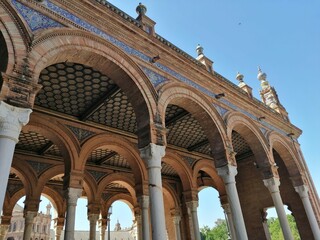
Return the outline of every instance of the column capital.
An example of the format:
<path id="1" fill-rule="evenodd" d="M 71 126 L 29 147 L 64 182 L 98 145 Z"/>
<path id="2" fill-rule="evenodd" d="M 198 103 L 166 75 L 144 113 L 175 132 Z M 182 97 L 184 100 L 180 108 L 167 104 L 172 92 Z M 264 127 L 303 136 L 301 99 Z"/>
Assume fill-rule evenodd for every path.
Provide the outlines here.
<path id="1" fill-rule="evenodd" d="M 198 201 L 193 200 L 193 201 L 186 202 L 186 204 L 187 208 L 191 210 L 192 211 L 196 211 L 198 207 L 199 206 Z"/>
<path id="2" fill-rule="evenodd" d="M 89 221 L 92 222 L 97 222 L 99 218 L 99 214 L 93 213 L 89 213 L 91 214 L 87 214 L 89 215 L 87 216 Z"/>
<path id="3" fill-rule="evenodd" d="M 174 215 L 173 217 L 172 215 L 172 219 L 174 223 L 175 224 L 179 224 L 181 220 L 181 216 L 179 215 Z"/>
<path id="4" fill-rule="evenodd" d="M 143 148 L 139 149 L 141 158 L 147 162 L 148 166 L 148 168 L 153 167 L 161 167 L 161 160 L 162 158 L 165 154 L 165 146 L 155 145 L 157 144 L 151 143 L 149 145 Z"/>
<path id="5" fill-rule="evenodd" d="M 141 195 L 143 196 L 139 196 L 138 199 L 139 204 L 142 209 L 148 209 L 149 207 L 149 196 L 145 195 Z"/>
<path id="6" fill-rule="evenodd" d="M 82 189 L 76 188 L 68 188 L 66 192 L 66 197 L 68 201 L 67 205 L 74 205 L 76 206 L 78 198 L 80 198 L 82 195 Z"/>
<path id="7" fill-rule="evenodd" d="M 237 167 L 229 164 L 228 165 L 221 167 L 217 168 L 218 175 L 222 178 L 225 184 L 234 183 L 235 183 L 235 176 L 236 176 L 238 172 L 237 171 Z"/>
<path id="8" fill-rule="evenodd" d="M 224 210 L 225 213 L 227 214 L 231 213 L 230 203 L 229 205 L 229 203 L 225 203 L 221 205 Z"/>
<path id="9" fill-rule="evenodd" d="M 271 177 L 273 178 L 265 179 L 263 180 L 264 184 L 268 189 L 270 192 L 271 193 L 279 192 L 280 180 L 279 178 Z"/>
<path id="10" fill-rule="evenodd" d="M 0 137 L 8 138 L 11 139 L 17 143 L 18 141 L 22 126 L 24 126 L 29 122 L 29 118 L 30 114 L 32 111 L 31 109 L 21 108 L 12 106 L 2 101 L 0 101 Z"/>
<path id="11" fill-rule="evenodd" d="M 299 194 L 300 198 L 308 198 L 309 196 L 308 194 L 309 190 L 307 186 L 305 185 L 300 185 L 302 186 L 298 186 L 294 187 L 296 192 Z"/>
<path id="12" fill-rule="evenodd" d="M 60 217 L 56 218 L 53 219 L 54 223 L 54 227 L 58 227 L 62 226 L 63 228 L 64 224 L 64 220 L 66 219 L 62 218 L 58 218 Z"/>

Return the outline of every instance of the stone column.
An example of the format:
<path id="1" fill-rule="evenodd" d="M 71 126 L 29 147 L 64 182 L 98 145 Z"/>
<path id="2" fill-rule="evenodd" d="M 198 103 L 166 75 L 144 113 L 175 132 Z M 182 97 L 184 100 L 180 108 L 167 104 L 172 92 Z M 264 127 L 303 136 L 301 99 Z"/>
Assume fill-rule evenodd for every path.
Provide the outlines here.
<path id="1" fill-rule="evenodd" d="M 64 239 L 67 240 L 74 240 L 74 239 L 75 220 L 77 201 L 80 196 L 81 198 L 82 193 L 82 189 L 76 188 L 68 188 L 67 197 L 67 210 L 66 217 L 65 232 Z"/>
<path id="2" fill-rule="evenodd" d="M 96 240 L 96 227 L 99 216 L 99 214 L 89 214 L 88 217 L 89 222 L 90 226 L 90 230 L 89 239 L 92 240 Z"/>
<path id="3" fill-rule="evenodd" d="M 228 203 L 224 203 L 226 204 L 222 204 L 222 208 L 224 209 L 224 214 L 225 212 L 226 219 L 228 226 L 229 231 L 231 239 L 234 240 L 236 239 L 236 235 L 235 231 L 234 222 L 232 216 L 231 210 L 230 208 L 230 204 Z"/>
<path id="4" fill-rule="evenodd" d="M 268 225 L 267 218 L 267 213 L 265 209 L 264 208 L 261 212 L 262 223 L 266 238 L 266 240 L 271 240 L 271 236 Z"/>
<path id="5" fill-rule="evenodd" d="M 192 216 L 191 217 L 193 227 L 193 231 L 194 239 L 197 240 L 201 240 L 201 238 L 199 226 L 197 212 L 198 205 L 198 201 L 191 201 L 186 203 L 188 210 L 188 214 Z"/>
<path id="6" fill-rule="evenodd" d="M 157 240 L 166 239 L 166 234 L 165 215 L 163 197 L 162 187 L 161 166 L 161 162 L 162 158 L 165 154 L 165 147 L 150 143 L 150 145 L 142 149 L 140 149 L 141 157 L 147 164 L 149 183 L 149 188 L 150 200 L 152 204 L 150 205 L 151 211 L 152 236 L 152 239 Z"/>
<path id="7" fill-rule="evenodd" d="M 100 240 L 105 240 L 105 234 L 107 227 L 107 220 L 105 219 L 99 219 L 99 223 L 100 235 Z"/>
<path id="8" fill-rule="evenodd" d="M 2 186 L 4 186 L 0 188 L 0 213 L 3 207 L 6 190 L 7 185 L 14 152 L 15 146 L 18 141 L 22 126 L 26 125 L 29 121 L 29 116 L 32 111 L 31 109 L 27 109 L 15 107 L 0 101 L 0 152 L 1 156 L 0 167 L 0 181 Z"/>
<path id="9" fill-rule="evenodd" d="M 149 217 L 149 196 L 143 195 L 139 197 L 138 196 L 138 200 L 141 207 L 142 213 L 142 239 L 145 240 L 149 240 L 150 238 L 150 234 Z"/>
<path id="10" fill-rule="evenodd" d="M 175 229 L 175 239 L 177 240 L 181 240 L 181 233 L 180 226 L 181 216 L 179 215 L 173 215 L 172 218 Z"/>
<path id="11" fill-rule="evenodd" d="M 311 229 L 315 239 L 320 239 L 320 235 L 319 226 L 316 219 L 314 212 L 312 208 L 308 193 L 309 190 L 307 186 L 303 185 L 295 187 L 295 190 L 299 195 L 301 199 L 308 218 Z"/>
<path id="12" fill-rule="evenodd" d="M 230 205 L 232 216 L 232 218 L 234 222 L 234 226 L 236 237 L 237 240 L 246 240 L 248 239 L 244 221 L 240 203 L 237 190 L 236 185 L 235 177 L 237 173 L 237 166 L 227 165 L 226 166 L 218 168 L 217 167 L 218 175 L 221 176 L 225 184 L 227 196 L 228 196 L 228 201 Z"/>
<path id="13" fill-rule="evenodd" d="M 264 184 L 268 189 L 271 195 L 280 223 L 284 237 L 287 240 L 293 240 L 293 238 L 289 225 L 285 211 L 281 197 L 280 193 L 279 188 L 280 183 L 279 178 L 271 177 L 273 178 L 265 179 L 263 180 Z"/>
<path id="14" fill-rule="evenodd" d="M 142 228 L 142 219 L 141 214 L 136 213 L 135 216 L 136 225 L 137 229 L 137 234 L 138 240 L 143 240 L 142 233 L 143 233 Z"/>
<path id="15" fill-rule="evenodd" d="M 24 230 L 23 239 L 30 239 L 32 231 L 32 227 L 33 225 L 34 219 L 37 215 L 37 212 L 30 211 L 26 211 L 28 212 L 24 213 L 25 222 L 25 226 Z"/>
<path id="16" fill-rule="evenodd" d="M 4 240 L 7 238 L 5 238 L 9 229 L 9 226 L 11 225 L 5 224 L 1 224 L 0 227 L 0 240 Z"/>
<path id="17" fill-rule="evenodd" d="M 60 217 L 60 218 L 58 217 L 54 219 L 53 218 L 54 224 L 55 240 L 59 240 L 61 239 L 61 235 L 63 230 L 64 224 L 64 218 Z"/>

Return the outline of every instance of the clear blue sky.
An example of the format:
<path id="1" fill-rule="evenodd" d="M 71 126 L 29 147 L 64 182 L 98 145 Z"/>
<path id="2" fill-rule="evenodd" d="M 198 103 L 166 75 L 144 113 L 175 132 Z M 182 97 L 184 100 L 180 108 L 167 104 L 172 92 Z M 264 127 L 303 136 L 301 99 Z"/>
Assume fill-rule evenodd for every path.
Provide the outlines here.
<path id="1" fill-rule="evenodd" d="M 320 88 L 320 1 L 316 0 L 301 1 L 293 0 L 281 0 L 259 1 L 254 0 L 230 1 L 204 0 L 200 1 L 180 0 L 171 1 L 167 0 L 146 0 L 142 2 L 148 8 L 147 15 L 156 22 L 156 32 L 192 56 L 196 56 L 195 47 L 199 43 L 203 46 L 205 55 L 214 61 L 214 69 L 236 84 L 235 76 L 238 70 L 245 76 L 245 82 L 253 88 L 254 95 L 259 99 L 259 82 L 257 78 L 257 66 L 261 66 L 262 70 L 267 73 L 269 82 L 277 91 L 281 102 L 288 112 L 291 122 L 303 130 L 303 134 L 299 139 L 303 153 L 318 191 L 320 190 L 320 158 L 318 152 L 320 148 L 319 136 L 320 132 L 320 96 L 318 92 Z M 223 216 L 215 191 L 205 191 L 200 193 L 200 201 L 199 216 L 200 226 L 207 225 L 212 226 L 215 219 Z M 110 0 L 110 2 L 133 17 L 137 16 L 135 9 L 140 1 L 134 0 Z M 120 205 L 118 209 L 114 207 L 113 227 L 117 217 L 124 226 L 131 226 L 131 220 L 125 220 L 129 214 L 129 209 Z M 86 219 L 85 215 L 79 219 Z"/>

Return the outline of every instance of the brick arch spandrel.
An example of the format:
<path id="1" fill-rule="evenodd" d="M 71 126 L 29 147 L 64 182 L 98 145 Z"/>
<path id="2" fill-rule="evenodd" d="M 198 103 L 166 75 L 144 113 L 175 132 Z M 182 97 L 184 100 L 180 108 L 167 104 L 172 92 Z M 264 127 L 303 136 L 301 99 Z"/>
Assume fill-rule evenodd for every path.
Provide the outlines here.
<path id="1" fill-rule="evenodd" d="M 219 193 L 219 195 L 223 195 L 226 194 L 225 185 L 223 181 L 219 175 L 218 174 L 215 168 L 212 160 L 204 159 L 200 159 L 202 160 L 197 161 L 193 168 L 193 181 L 197 182 L 197 179 L 199 171 L 201 171 L 201 170 L 207 173 L 211 178 L 214 183 L 214 186 L 213 186 Z"/>
<path id="2" fill-rule="evenodd" d="M 37 116 L 32 114 L 30 122 L 25 126 L 24 125 L 23 130 L 28 131 L 33 131 L 41 134 L 48 139 L 58 146 L 63 158 L 65 167 L 64 174 L 66 175 L 70 174 L 73 169 L 75 169 L 76 162 L 78 162 L 79 157 L 80 147 L 78 141 L 69 130 L 64 126 L 60 124 L 60 123 L 48 118 L 42 117 Z"/>
<path id="3" fill-rule="evenodd" d="M 151 129 L 156 115 L 156 105 L 157 94 L 151 82 L 142 70 L 133 59 L 119 48 L 111 43 L 97 36 L 82 30 L 66 29 L 51 29 L 43 31 L 35 37 L 30 54 L 30 67 L 37 79 L 44 68 L 55 63 L 68 61 L 83 64 L 94 68 L 114 79 L 115 83 L 119 86 L 128 97 L 134 109 L 137 119 L 137 125 L 138 143 L 140 148 L 149 144 L 150 142 L 157 143 L 157 138 Z M 124 76 L 120 78 L 113 78 L 113 74 L 118 74 L 120 70 Z"/>
<path id="4" fill-rule="evenodd" d="M 256 162 L 262 171 L 265 169 L 270 169 L 271 172 L 267 173 L 263 178 L 271 178 L 270 174 L 273 175 L 277 175 L 277 171 L 273 166 L 274 161 L 272 156 L 269 151 L 269 145 L 266 138 L 264 136 L 257 125 L 249 118 L 241 113 L 237 112 L 232 112 L 227 114 L 226 118 L 228 138 L 231 140 L 232 138 L 232 131 L 236 131 L 238 133 L 244 138 L 250 147 L 255 157 Z"/>
<path id="5" fill-rule="evenodd" d="M 183 191 L 187 191 L 192 189 L 196 187 L 196 183 L 193 181 L 191 169 L 190 168 L 184 160 L 178 155 L 168 149 L 167 151 L 166 149 L 166 155 L 163 157 L 162 161 L 167 164 L 171 166 L 178 174 L 181 180 L 182 185 L 183 187 Z"/>
<path id="6" fill-rule="evenodd" d="M 183 108 L 192 114 L 193 117 L 199 122 L 205 133 L 209 141 L 211 147 L 212 155 L 215 160 L 216 167 L 223 166 L 231 161 L 227 155 L 226 156 L 227 140 L 226 127 L 222 119 L 210 100 L 203 94 L 197 90 L 188 86 L 175 83 L 164 85 L 159 91 L 159 106 L 158 106 L 161 117 L 164 121 L 165 117 L 166 109 L 169 104 L 177 105 Z"/>
<path id="7" fill-rule="evenodd" d="M 123 137 L 112 134 L 104 133 L 106 134 L 100 134 L 89 139 L 83 144 L 81 151 L 79 160 L 77 164 L 77 169 L 84 169 L 87 160 L 92 151 L 100 147 L 104 146 L 111 150 L 116 152 L 125 158 L 128 162 L 132 170 L 135 177 L 135 186 L 142 186 L 144 182 L 148 180 L 146 167 L 144 163 L 140 157 L 138 150 L 133 144 Z M 141 191 L 143 192 L 143 188 Z"/>
<path id="8" fill-rule="evenodd" d="M 15 69 L 18 65 L 22 65 L 23 60 L 27 55 L 28 47 L 31 40 L 31 33 L 27 29 L 26 24 L 22 21 L 14 8 L 10 4 L 5 1 L 1 1 L 0 6 L 0 29 L 5 39 L 8 51 L 8 63 L 6 73 L 11 74 Z"/>
<path id="9" fill-rule="evenodd" d="M 16 204 L 22 197 L 26 196 L 24 189 L 20 189 L 20 190 L 14 193 L 13 196 L 10 197 L 8 193 L 6 194 L 4 203 L 2 215 L 5 216 L 11 216 L 14 208 Z"/>

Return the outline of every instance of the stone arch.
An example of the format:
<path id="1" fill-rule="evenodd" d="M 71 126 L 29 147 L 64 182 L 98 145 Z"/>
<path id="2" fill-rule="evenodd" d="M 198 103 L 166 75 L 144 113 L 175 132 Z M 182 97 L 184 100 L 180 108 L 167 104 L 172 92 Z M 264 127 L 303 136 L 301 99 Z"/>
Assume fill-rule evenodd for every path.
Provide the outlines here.
<path id="1" fill-rule="evenodd" d="M 47 170 L 42 173 L 38 178 L 38 182 L 37 189 L 39 196 L 42 193 L 43 189 L 48 181 L 55 176 L 59 175 L 64 173 L 64 166 L 62 165 L 58 165 L 51 167 Z"/>
<path id="2" fill-rule="evenodd" d="M 89 139 L 83 144 L 80 155 L 79 161 L 77 167 L 78 170 L 82 170 L 85 168 L 85 164 L 88 158 L 90 153 L 95 149 L 102 146 L 105 146 L 121 155 L 127 160 L 132 170 L 135 177 L 135 186 L 142 186 L 143 182 L 147 181 L 147 171 L 143 161 L 142 161 L 138 152 L 134 145 L 126 139 L 122 137 L 116 135 L 105 133 L 107 134 L 100 134 Z M 137 191 L 143 192 L 143 188 Z"/>
<path id="3" fill-rule="evenodd" d="M 2 215 L 9 216 L 11 215 L 14 208 L 14 207 L 21 197 L 26 196 L 25 191 L 24 189 L 21 189 L 16 192 L 10 197 L 9 194 L 6 194 L 4 204 L 3 211 Z"/>
<path id="4" fill-rule="evenodd" d="M 293 151 L 292 147 L 292 143 L 288 142 L 288 140 L 283 136 L 273 131 L 268 135 L 268 137 L 270 144 L 270 153 L 273 154 L 273 149 L 277 151 L 284 163 L 291 178 L 299 178 L 301 184 L 303 184 L 301 176 L 301 174 L 303 171 L 301 167 L 298 163 L 299 162 L 298 160 L 299 156 Z"/>
<path id="5" fill-rule="evenodd" d="M 113 204 L 112 203 L 119 200 L 124 202 L 128 205 L 131 210 L 132 214 L 133 217 L 134 215 L 134 206 L 136 206 L 136 203 L 135 205 L 134 201 L 133 197 L 127 194 L 120 193 L 120 194 L 115 195 L 108 199 L 103 206 L 101 212 L 102 217 L 105 218 L 107 217 L 109 207 Z"/>
<path id="6" fill-rule="evenodd" d="M 214 183 L 214 188 L 218 191 L 220 195 L 222 195 L 226 194 L 226 192 L 223 180 L 221 178 L 218 174 L 215 168 L 214 168 L 212 160 L 204 159 L 200 159 L 202 160 L 197 161 L 193 169 L 193 181 L 196 182 L 197 182 L 197 177 L 200 170 L 204 171 L 205 172 L 210 176 Z"/>
<path id="7" fill-rule="evenodd" d="M 85 171 L 84 176 L 84 178 L 83 187 L 87 197 L 88 203 L 92 203 L 97 201 L 95 200 L 99 200 L 101 198 L 96 194 L 97 190 L 97 184 L 95 180 L 92 176 L 88 171 Z"/>
<path id="8" fill-rule="evenodd" d="M 231 112 L 226 115 L 227 128 L 227 132 L 229 139 L 232 139 L 232 131 L 236 131 L 243 137 L 250 147 L 255 156 L 257 164 L 261 167 L 269 167 L 273 164 L 273 159 L 269 152 L 267 139 L 265 138 L 263 134 L 255 123 L 249 118 L 241 113 L 237 112 Z"/>
<path id="9" fill-rule="evenodd" d="M 25 163 L 25 161 L 15 156 L 13 162 L 11 166 L 11 171 L 17 175 L 21 181 L 24 187 L 25 193 L 26 196 L 31 197 L 36 195 L 36 193 L 32 190 L 37 189 L 37 184 L 38 180 L 36 175 L 34 171 L 30 165 Z"/>
<path id="10" fill-rule="evenodd" d="M 102 193 L 107 184 L 112 182 L 119 183 L 126 188 L 129 192 L 133 200 L 132 201 L 134 206 L 137 205 L 136 198 L 135 184 L 133 179 L 120 173 L 113 173 L 111 174 L 110 174 L 105 177 L 99 182 L 97 190 L 97 196 L 101 196 Z"/>
<path id="11" fill-rule="evenodd" d="M 43 189 L 42 194 L 49 199 L 52 204 L 55 206 L 52 206 L 56 209 L 58 217 L 64 217 L 67 207 L 66 208 L 66 203 L 64 200 L 63 196 L 61 196 L 61 194 L 55 190 L 49 187 L 45 186 Z"/>
<path id="12" fill-rule="evenodd" d="M 170 200 L 168 203 L 170 207 L 170 209 L 180 209 L 180 204 L 179 199 L 176 192 L 175 191 L 170 185 L 170 184 L 165 181 L 163 181 L 163 193 L 165 197 L 167 197 L 168 200 Z"/>
<path id="13" fill-rule="evenodd" d="M 0 11 L 0 30 L 5 40 L 8 53 L 8 58 L 6 70 L 5 72 L 8 74 L 12 73 L 16 65 L 20 64 L 23 59 L 23 56 L 26 56 L 28 43 L 31 41 L 30 34 L 25 26 L 23 22 L 17 14 L 15 9 L 11 5 L 5 1 L 1 1 L 0 6 L 1 4 Z"/>
<path id="14" fill-rule="evenodd" d="M 31 121 L 22 129 L 28 131 L 33 131 L 41 134 L 50 140 L 59 147 L 64 160 L 64 168 L 65 166 L 64 172 L 66 175 L 70 173 L 78 159 L 80 148 L 79 144 L 76 138 L 71 134 L 69 129 L 62 125 L 60 123 L 48 118 L 48 119 L 40 117 L 32 114 Z"/>
<path id="15" fill-rule="evenodd" d="M 174 104 L 184 108 L 186 110 L 191 113 L 200 124 L 208 138 L 211 148 L 213 158 L 214 158 L 216 167 L 223 166 L 228 163 L 225 150 L 227 145 L 226 142 L 227 136 L 226 131 L 226 127 L 222 119 L 217 111 L 213 106 L 209 99 L 202 93 L 197 91 L 193 88 L 176 83 L 171 83 L 163 86 L 159 91 L 159 110 L 162 119 L 165 119 L 165 115 L 168 104 Z"/>
<path id="16" fill-rule="evenodd" d="M 153 86 L 150 81 L 138 65 L 125 53 L 121 49 L 109 42 L 99 37 L 85 31 L 70 29 L 51 29 L 40 32 L 35 38 L 30 55 L 30 67 L 34 74 L 37 80 L 42 69 L 52 64 L 66 61 L 80 63 L 92 67 L 104 73 L 109 70 L 108 75 L 111 79 L 115 73 L 121 71 L 124 73 L 122 78 L 114 78 L 115 83 L 120 87 L 129 98 L 135 112 L 137 118 L 138 140 L 139 147 L 143 147 L 152 142 L 156 143 L 156 138 L 152 133 L 151 128 L 155 115 L 157 94 Z"/>
<path id="17" fill-rule="evenodd" d="M 183 188 L 184 191 L 188 191 L 195 187 L 195 183 L 193 182 L 191 170 L 190 168 L 180 156 L 169 150 L 166 150 L 166 154 L 162 159 L 162 161 L 171 166 L 178 174 L 181 180 L 181 181 Z"/>

